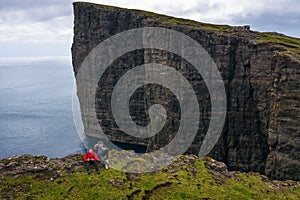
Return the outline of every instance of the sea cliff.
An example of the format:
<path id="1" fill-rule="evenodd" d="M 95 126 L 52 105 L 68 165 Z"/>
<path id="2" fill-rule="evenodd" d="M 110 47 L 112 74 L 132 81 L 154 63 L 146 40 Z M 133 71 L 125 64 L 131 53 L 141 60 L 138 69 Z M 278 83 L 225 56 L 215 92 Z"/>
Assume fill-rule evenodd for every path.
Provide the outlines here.
<path id="1" fill-rule="evenodd" d="M 227 113 L 226 120 L 222 134 L 209 156 L 226 164 L 230 170 L 261 172 L 271 178 L 300 180 L 300 132 L 299 105 L 300 89 L 299 85 L 300 75 L 300 39 L 290 37 L 276 33 L 264 33 L 252 31 L 249 26 L 234 27 L 230 26 L 208 24 L 137 10 L 132 10 L 89 3 L 77 2 L 74 5 L 74 38 L 72 48 L 72 58 L 75 77 L 85 57 L 86 57 L 93 48 L 106 39 L 118 33 L 135 28 L 148 27 L 160 27 L 175 30 L 189 36 L 198 42 L 209 54 L 215 62 L 224 82 L 227 96 Z M 175 98 L 169 91 L 158 88 L 152 90 L 148 88 L 141 89 L 136 92 L 136 99 L 132 100 L 132 117 L 138 125 L 146 125 L 149 118 L 146 111 L 150 104 L 161 103 L 168 112 L 167 124 L 159 134 L 150 138 L 135 138 L 124 133 L 115 123 L 110 106 L 112 92 L 115 85 L 125 72 L 137 66 L 147 63 L 163 63 L 180 71 L 189 81 L 197 93 L 201 114 L 199 130 L 193 143 L 186 153 L 197 154 L 201 145 L 210 120 L 210 98 L 204 81 L 190 68 L 188 64 L 177 55 L 157 49 L 142 49 L 127 54 L 116 60 L 113 65 L 108 68 L 99 82 L 99 89 L 96 96 L 96 102 L 101 102 L 101 106 L 96 106 L 97 117 L 104 132 L 110 140 L 123 143 L 144 145 L 150 151 L 160 148 L 170 142 L 178 128 L 180 118 L 178 110 L 179 106 Z M 87 120 L 91 113 L 87 112 L 82 112 L 86 135 L 97 136 L 99 131 L 96 126 Z M 84 94 L 78 94 L 81 106 L 87 104 Z M 144 103 L 140 103 L 138 97 L 142 97 Z M 151 90 L 151 95 L 147 95 Z"/>

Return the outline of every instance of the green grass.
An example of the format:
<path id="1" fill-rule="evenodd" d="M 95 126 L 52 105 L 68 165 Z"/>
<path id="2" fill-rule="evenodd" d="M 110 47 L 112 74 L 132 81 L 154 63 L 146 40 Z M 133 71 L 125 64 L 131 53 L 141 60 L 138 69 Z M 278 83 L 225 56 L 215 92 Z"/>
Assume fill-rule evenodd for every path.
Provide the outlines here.
<path id="1" fill-rule="evenodd" d="M 197 29 L 209 30 L 218 31 L 228 31 L 232 30 L 232 27 L 227 25 L 218 25 L 206 23 L 199 22 L 197 21 L 169 16 L 152 12 L 148 11 L 134 9 L 130 9 L 122 8 L 111 6 L 99 4 L 83 2 L 75 2 L 75 4 L 90 5 L 92 5 L 101 9 L 103 8 L 105 9 L 118 10 L 122 9 L 121 10 L 125 11 L 127 10 L 131 12 L 135 12 L 141 15 L 152 17 L 157 21 L 168 24 L 174 24 L 186 26 L 191 27 Z"/>
<path id="2" fill-rule="evenodd" d="M 233 179 L 222 177 L 217 178 L 212 175 L 200 160 L 196 160 L 192 165 L 186 165 L 180 170 L 173 173 L 169 173 L 167 168 L 154 173 L 132 174 L 133 178 L 128 178 L 129 175 L 113 169 L 105 170 L 101 170 L 100 176 L 93 171 L 92 175 L 88 175 L 83 167 L 73 173 L 66 173 L 61 177 L 53 181 L 47 181 L 32 175 L 23 175 L 17 178 L 7 177 L 1 179 L 1 197 L 5 198 L 8 194 L 13 195 L 14 199 L 56 199 L 54 200 L 64 199 L 127 199 L 129 196 L 134 199 L 141 199 L 146 197 L 150 199 L 241 199 L 300 199 L 300 188 L 293 189 L 285 188 L 281 188 L 277 191 L 272 189 L 262 180 L 261 176 L 254 173 L 242 174 L 237 174 L 235 180 Z M 121 180 L 122 184 L 110 184 L 111 180 Z"/>
<path id="3" fill-rule="evenodd" d="M 188 26 L 192 28 L 207 30 L 218 31 L 229 31 L 233 28 L 228 25 L 218 25 L 206 23 L 199 22 L 191 20 L 179 18 L 171 17 L 166 16 L 162 21 L 166 23 L 176 24 L 179 25 Z"/>
<path id="4" fill-rule="evenodd" d="M 155 13 L 146 11 L 138 10 L 134 10 L 132 11 L 138 12 L 144 15 L 149 16 L 155 17 L 157 20 L 163 23 L 171 24 L 175 24 L 185 26 L 187 26 L 191 28 L 209 30 L 220 31 L 224 31 L 232 29 L 233 28 L 227 25 L 218 25 L 200 22 L 192 20 L 180 18 L 173 17 L 165 15 Z"/>
<path id="5" fill-rule="evenodd" d="M 266 32 L 265 33 L 261 33 L 260 37 L 259 42 L 264 43 L 269 43 L 276 44 L 280 45 L 284 47 L 289 51 L 299 54 L 300 54 L 300 38 L 295 38 L 279 34 Z"/>

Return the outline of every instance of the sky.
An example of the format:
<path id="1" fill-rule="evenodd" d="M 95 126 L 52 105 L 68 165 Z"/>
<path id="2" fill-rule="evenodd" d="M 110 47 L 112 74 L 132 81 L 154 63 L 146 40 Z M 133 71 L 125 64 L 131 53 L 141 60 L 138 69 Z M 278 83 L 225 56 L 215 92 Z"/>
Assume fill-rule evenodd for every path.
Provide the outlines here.
<path id="1" fill-rule="evenodd" d="M 70 56 L 73 33 L 73 9 L 72 4 L 73 0 L 0 0 L 0 57 L 43 57 Z M 84 1 L 127 8 L 146 10 L 159 13 L 204 22 L 218 24 L 241 25 L 250 25 L 252 30 L 263 31 L 274 31 L 300 38 L 300 0 L 195 0 L 89 0 L 80 0 Z"/>

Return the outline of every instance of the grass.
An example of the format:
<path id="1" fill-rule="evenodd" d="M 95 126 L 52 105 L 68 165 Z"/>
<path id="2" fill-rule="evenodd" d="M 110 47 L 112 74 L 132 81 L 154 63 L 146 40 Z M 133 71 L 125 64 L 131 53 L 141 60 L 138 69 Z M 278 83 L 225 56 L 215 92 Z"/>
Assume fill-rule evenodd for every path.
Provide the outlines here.
<path id="1" fill-rule="evenodd" d="M 129 9 L 117 7 L 106 5 L 92 3 L 82 2 L 76 2 L 73 4 L 92 5 L 96 7 L 114 10 L 118 10 L 122 9 L 123 11 L 127 10 L 131 12 L 135 12 L 140 14 L 141 15 L 153 17 L 157 21 L 168 24 L 175 24 L 179 25 L 188 26 L 197 29 L 209 30 L 218 31 L 228 31 L 232 30 L 232 27 L 228 25 L 218 25 L 206 23 L 204 23 L 192 20 L 180 18 L 173 17 L 148 11 L 133 9 Z"/>
<path id="2" fill-rule="evenodd" d="M 163 169 L 154 173 L 134 174 L 129 175 L 113 169 L 105 170 L 101 170 L 101 174 L 96 174 L 94 170 L 91 175 L 88 176 L 83 166 L 71 174 L 65 173 L 63 176 L 52 181 L 42 179 L 33 175 L 22 175 L 16 178 L 8 177 L 0 179 L 1 182 L 0 197 L 5 198 L 13 196 L 14 199 L 53 199 L 57 200 L 62 199 L 136 199 L 148 198 L 149 199 L 300 199 L 300 188 L 291 189 L 287 188 L 280 188 L 280 190 L 273 190 L 263 181 L 261 176 L 255 173 L 241 174 L 237 174 L 236 179 L 221 177 L 217 178 L 209 172 L 209 170 L 205 167 L 204 162 L 198 159 L 192 164 L 183 166 L 182 170 L 172 173 L 168 173 L 167 169 Z M 112 184 L 112 180 L 119 180 L 121 184 Z M 133 179 L 128 177 L 133 175 Z"/>
<path id="3" fill-rule="evenodd" d="M 277 44 L 284 47 L 285 48 L 289 51 L 295 53 L 300 54 L 300 38 L 295 38 L 287 36 L 281 34 L 265 32 L 263 33 L 261 33 L 260 36 L 259 42 L 264 43 L 268 43 Z"/>

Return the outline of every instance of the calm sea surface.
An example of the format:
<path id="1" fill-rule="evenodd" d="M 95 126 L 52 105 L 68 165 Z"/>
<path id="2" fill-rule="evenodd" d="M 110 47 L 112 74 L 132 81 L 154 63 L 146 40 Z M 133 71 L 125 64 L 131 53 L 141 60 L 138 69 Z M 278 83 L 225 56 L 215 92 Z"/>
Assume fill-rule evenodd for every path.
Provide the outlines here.
<path id="1" fill-rule="evenodd" d="M 22 154 L 45 155 L 51 157 L 62 157 L 72 153 L 82 153 L 81 143 L 73 121 L 72 110 L 72 96 L 74 80 L 70 58 L 0 58 L 0 158 L 6 157 L 18 154 Z"/>

